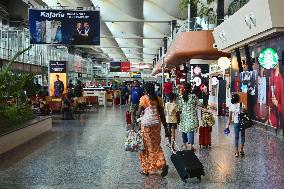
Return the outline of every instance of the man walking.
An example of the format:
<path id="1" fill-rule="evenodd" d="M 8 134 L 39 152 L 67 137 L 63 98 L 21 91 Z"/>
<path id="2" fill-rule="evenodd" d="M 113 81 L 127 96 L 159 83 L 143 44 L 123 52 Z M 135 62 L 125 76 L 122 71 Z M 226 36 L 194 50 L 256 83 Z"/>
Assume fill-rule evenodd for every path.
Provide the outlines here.
<path id="1" fill-rule="evenodd" d="M 140 86 L 138 80 L 134 80 L 134 85 L 131 89 L 129 100 L 130 106 L 131 115 L 132 119 L 132 123 L 136 123 L 136 114 L 138 110 L 140 99 L 143 95 L 143 90 Z"/>

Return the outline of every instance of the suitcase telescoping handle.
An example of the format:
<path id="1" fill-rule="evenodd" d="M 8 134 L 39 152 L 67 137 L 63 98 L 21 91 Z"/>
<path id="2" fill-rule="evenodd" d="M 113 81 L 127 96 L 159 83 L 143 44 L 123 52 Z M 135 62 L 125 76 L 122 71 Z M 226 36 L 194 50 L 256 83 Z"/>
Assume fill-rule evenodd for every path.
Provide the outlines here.
<path id="1" fill-rule="evenodd" d="M 176 154 L 177 151 L 181 151 L 180 150 L 175 140 L 173 142 L 175 147 L 176 147 L 177 150 L 173 149 L 173 148 L 168 140 L 166 146 L 168 146 L 171 150 L 173 153 L 174 154 Z"/>

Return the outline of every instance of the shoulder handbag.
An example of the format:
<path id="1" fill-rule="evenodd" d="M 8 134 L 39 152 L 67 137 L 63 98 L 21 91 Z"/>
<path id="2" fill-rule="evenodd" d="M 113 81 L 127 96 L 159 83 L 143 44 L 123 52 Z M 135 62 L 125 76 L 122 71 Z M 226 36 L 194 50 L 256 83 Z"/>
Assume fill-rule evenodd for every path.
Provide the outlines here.
<path id="1" fill-rule="evenodd" d="M 157 100 L 157 106 L 154 106 L 150 104 L 144 111 L 144 112 L 143 116 L 138 119 L 138 121 L 141 121 L 141 125 L 145 127 L 152 127 L 156 126 L 160 124 L 159 111 L 159 105 Z"/>
<path id="2" fill-rule="evenodd" d="M 242 102 L 240 105 L 240 109 L 241 113 L 239 115 L 239 121 L 240 129 L 247 129 L 252 127 L 253 125 L 253 121 L 251 120 L 246 112 L 242 112 Z"/>

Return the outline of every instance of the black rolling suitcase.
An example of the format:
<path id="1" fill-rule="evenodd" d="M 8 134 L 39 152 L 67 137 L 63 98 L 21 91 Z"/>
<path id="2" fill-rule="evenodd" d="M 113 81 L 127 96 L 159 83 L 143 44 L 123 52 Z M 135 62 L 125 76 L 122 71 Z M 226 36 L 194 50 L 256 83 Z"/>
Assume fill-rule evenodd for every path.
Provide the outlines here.
<path id="1" fill-rule="evenodd" d="M 173 153 L 171 156 L 171 160 L 177 171 L 181 179 L 184 181 L 189 178 L 195 178 L 195 177 L 200 180 L 202 175 L 205 176 L 204 167 L 198 158 L 193 151 L 187 151 L 183 150 L 185 151 L 173 151 Z"/>

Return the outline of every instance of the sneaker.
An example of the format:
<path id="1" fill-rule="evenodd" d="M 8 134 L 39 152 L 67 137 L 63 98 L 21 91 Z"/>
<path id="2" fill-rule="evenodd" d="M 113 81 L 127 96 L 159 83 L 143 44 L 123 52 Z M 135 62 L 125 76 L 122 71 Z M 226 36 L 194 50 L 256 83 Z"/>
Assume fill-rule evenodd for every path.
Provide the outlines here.
<path id="1" fill-rule="evenodd" d="M 140 171 L 140 174 L 145 176 L 149 176 L 149 173 L 145 173 L 142 171 Z"/>

